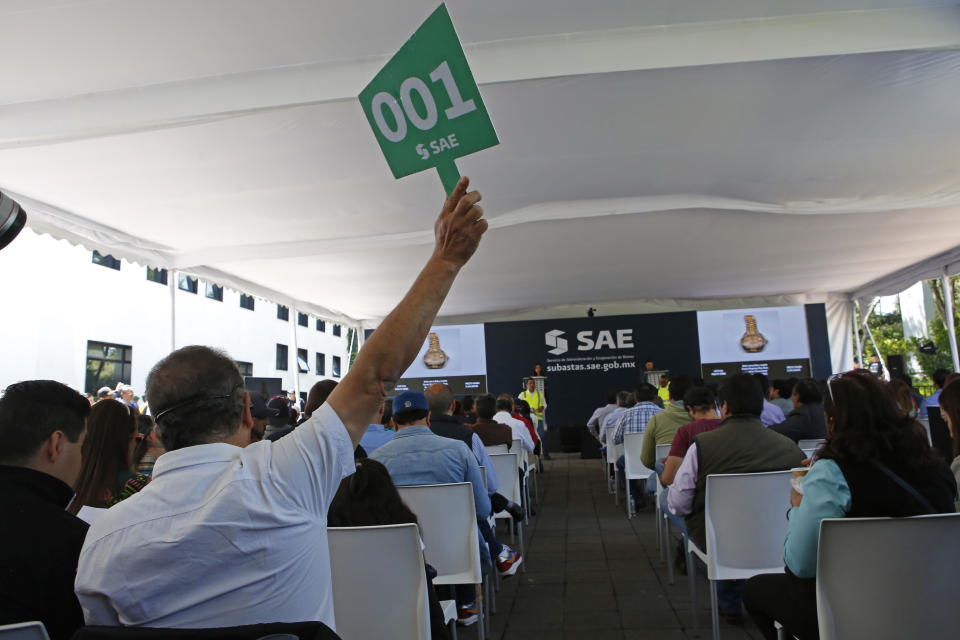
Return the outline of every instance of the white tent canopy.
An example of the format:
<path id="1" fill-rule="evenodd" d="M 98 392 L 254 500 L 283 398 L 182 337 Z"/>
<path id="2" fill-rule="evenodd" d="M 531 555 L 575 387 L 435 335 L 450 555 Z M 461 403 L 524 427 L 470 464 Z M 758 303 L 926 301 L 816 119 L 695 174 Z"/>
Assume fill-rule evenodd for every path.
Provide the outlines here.
<path id="1" fill-rule="evenodd" d="M 449 8 L 503 144 L 458 162 L 482 192 L 491 230 L 441 311 L 445 318 L 551 317 L 591 303 L 612 309 L 692 308 L 761 300 L 829 301 L 834 349 L 848 349 L 851 296 L 877 295 L 960 264 L 960 5 L 916 0 L 838 0 L 798 3 L 785 0 L 600 0 L 587 4 L 563 0 L 451 2 Z M 435 171 L 394 181 L 354 96 L 436 5 L 432 2 L 335 2 L 23 0 L 0 4 L 0 57 L 0 187 L 22 202 L 34 229 L 143 263 L 175 268 L 345 322 L 374 323 L 396 303 L 425 259 L 442 193 Z"/>

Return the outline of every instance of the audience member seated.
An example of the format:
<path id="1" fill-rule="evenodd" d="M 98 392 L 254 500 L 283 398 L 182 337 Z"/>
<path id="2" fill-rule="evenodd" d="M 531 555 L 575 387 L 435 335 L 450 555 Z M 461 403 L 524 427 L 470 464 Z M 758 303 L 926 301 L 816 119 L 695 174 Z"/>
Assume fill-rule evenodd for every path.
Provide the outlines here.
<path id="1" fill-rule="evenodd" d="M 793 390 L 797 382 L 796 378 L 780 379 L 772 381 L 770 397 L 770 402 L 780 408 L 783 413 L 787 416 L 794 408 L 792 398 Z"/>
<path id="2" fill-rule="evenodd" d="M 479 436 L 469 428 L 458 421 L 452 412 L 455 401 L 449 387 L 442 383 L 436 383 L 427 389 L 425 395 L 430 411 L 429 418 L 431 431 L 438 436 L 461 441 L 470 448 L 478 463 L 484 470 L 487 491 L 493 512 L 497 513 L 506 510 L 517 520 L 523 519 L 525 514 L 521 506 L 514 503 L 498 492 L 499 488 L 495 470 L 484 445 Z"/>
<path id="3" fill-rule="evenodd" d="M 107 508 L 128 498 L 144 488 L 150 480 L 149 476 L 136 473 L 133 458 L 138 436 L 137 415 L 128 404 L 118 402 L 101 402 L 92 407 L 87 422 L 87 431 L 82 450 L 83 464 L 75 487 L 76 495 L 67 511 L 76 515 L 83 506 Z"/>
<path id="4" fill-rule="evenodd" d="M 617 420 L 612 443 L 617 444 L 623 443 L 625 435 L 629 433 L 643 433 L 650 419 L 655 415 L 663 411 L 654 401 L 657 397 L 657 389 L 652 385 L 646 382 L 640 382 L 633 396 L 637 404 L 627 408 L 622 412 Z M 634 503 L 634 510 L 638 511 L 646 506 L 645 487 L 646 483 L 638 480 L 628 480 L 631 484 L 631 493 Z M 621 455 L 616 461 L 616 465 L 622 474 L 625 472 L 625 456 Z"/>
<path id="5" fill-rule="evenodd" d="M 764 427 L 759 419 L 764 407 L 764 391 L 756 378 L 747 374 L 738 374 L 728 378 L 721 390 L 723 422 L 715 430 L 699 433 L 691 444 L 669 489 L 667 506 L 673 514 L 685 517 L 689 536 L 701 549 L 705 549 L 705 527 L 706 479 L 710 474 L 749 473 L 788 470 L 801 464 L 803 454 L 790 439 Z M 742 624 L 743 580 L 717 581 L 718 610 L 730 624 Z"/>
<path id="6" fill-rule="evenodd" d="M 367 456 L 379 447 L 391 441 L 394 436 L 394 432 L 388 429 L 380 422 L 384 412 L 384 403 L 380 403 L 380 408 L 377 414 L 374 422 L 369 425 L 360 442 L 360 446 Z"/>
<path id="7" fill-rule="evenodd" d="M 760 417 L 763 426 L 768 427 L 774 424 L 782 423 L 785 419 L 784 411 L 779 407 L 769 401 L 771 390 L 768 377 L 760 373 L 757 373 L 753 375 L 758 381 L 763 389 L 764 396 L 762 413 Z"/>
<path id="8" fill-rule="evenodd" d="M 152 481 L 143 491 L 104 512 L 90 528 L 81 554 L 75 587 L 88 624 L 193 628 L 289 621 L 320 621 L 333 629 L 334 623 L 326 521 L 329 505 L 343 478 L 355 471 L 353 453 L 386 393 L 413 361 L 456 276 L 475 251 L 486 228 L 478 192 L 465 193 L 470 181 L 464 176 L 447 199 L 435 226 L 435 248 L 409 291 L 364 344 L 345 377 L 307 422 L 281 440 L 252 443 L 252 419 L 242 377 L 230 356 L 206 347 L 192 346 L 175 351 L 156 365 L 148 376 L 146 390 L 166 452 L 157 462 Z"/>
<path id="9" fill-rule="evenodd" d="M 410 523 L 419 524 L 416 516 L 402 500 L 386 468 L 375 459 L 367 458 L 356 462 L 356 472 L 343 480 L 331 504 L 327 520 L 330 527 L 374 526 Z M 445 625 L 444 617 L 432 580 L 437 574 L 436 569 L 424 563 L 427 577 L 432 640 L 445 640 L 451 637 Z"/>
<path id="10" fill-rule="evenodd" d="M 915 419 L 918 415 L 918 406 L 915 402 L 911 394 L 911 388 L 903 379 L 894 378 L 888 384 L 889 391 L 893 396 L 898 407 L 910 417 Z"/>
<path id="11" fill-rule="evenodd" d="M 541 448 L 541 442 L 531 419 L 532 413 L 529 404 L 524 400 L 517 400 L 512 414 L 512 417 L 523 422 L 534 444 L 534 453 L 539 455 Z"/>
<path id="12" fill-rule="evenodd" d="M 690 388 L 684 396 L 684 405 L 691 421 L 678 429 L 671 444 L 671 447 L 663 464 L 663 469 L 660 475 L 661 484 L 668 487 L 672 484 L 677 471 L 691 445 L 699 434 L 716 429 L 722 423 L 716 408 L 714 392 L 703 386 Z"/>
<path id="13" fill-rule="evenodd" d="M 292 432 L 296 427 L 295 423 L 291 424 L 290 417 L 290 409 L 288 399 L 283 395 L 272 397 L 267 404 L 268 408 L 275 414 L 268 418 L 269 422 L 264 434 L 264 439 L 275 442 Z"/>
<path id="14" fill-rule="evenodd" d="M 603 422 L 605 417 L 611 412 L 617 408 L 617 392 L 607 392 L 604 396 L 605 404 L 597 408 L 590 417 L 587 422 L 587 427 L 592 434 L 599 439 L 600 433 L 600 427 Z"/>
<path id="15" fill-rule="evenodd" d="M 484 488 L 477 461 L 465 443 L 436 435 L 430 430 L 429 407 L 423 394 L 406 390 L 393 399 L 393 421 L 398 430 L 392 441 L 378 448 L 371 457 L 385 465 L 396 486 L 471 482 L 478 524 L 483 539 L 489 547 L 501 576 L 515 575 L 522 560 L 521 556 L 496 539 L 487 521 L 491 508 L 489 498 Z M 478 608 L 475 603 L 473 585 L 456 589 L 461 624 L 471 624 L 476 621 Z"/>
<path id="16" fill-rule="evenodd" d="M 643 465 L 651 469 L 655 468 L 656 445 L 671 444 L 678 429 L 692 420 L 683 405 L 683 397 L 693 384 L 689 376 L 682 374 L 675 377 L 670 383 L 669 390 L 669 403 L 664 410 L 651 418 L 645 430 L 641 456 L 641 461 Z"/>
<path id="17" fill-rule="evenodd" d="M 948 369 L 939 368 L 933 372 L 932 379 L 935 390 L 930 396 L 925 399 L 925 407 L 939 406 L 939 398 L 946 383 L 947 378 L 951 373 Z M 925 415 L 920 415 L 921 418 L 926 417 Z"/>
<path id="18" fill-rule="evenodd" d="M 810 377 L 797 382 L 793 389 L 792 400 L 794 407 L 782 423 L 771 425 L 769 428 L 790 438 L 795 442 L 806 439 L 822 439 L 826 437 L 826 432 L 823 402 L 823 395 L 820 383 Z"/>
<path id="19" fill-rule="evenodd" d="M 941 414 L 948 427 L 953 443 L 953 458 L 949 468 L 954 474 L 956 481 L 960 486 L 960 383 L 952 382 L 941 388 L 942 392 L 938 396 L 938 403 Z M 960 509 L 960 500 L 956 505 Z"/>
<path id="20" fill-rule="evenodd" d="M 504 444 L 511 448 L 513 439 L 513 431 L 509 426 L 493 420 L 496 410 L 496 400 L 491 394 L 483 394 L 476 399 L 475 408 L 478 417 L 474 424 L 466 425 L 478 435 L 485 446 L 493 446 Z"/>
<path id="21" fill-rule="evenodd" d="M 785 573 L 756 576 L 748 581 L 746 596 L 747 609 L 766 638 L 776 639 L 775 620 L 784 626 L 788 636 L 805 640 L 818 637 L 815 581 L 820 521 L 825 518 L 862 517 L 902 517 L 954 511 L 956 483 L 949 469 L 929 445 L 922 427 L 899 408 L 881 380 L 868 372 L 861 370 L 841 375 L 828 383 L 829 394 L 825 400 L 829 438 L 802 481 L 802 494 L 791 489 L 788 533 L 784 545 Z"/>
<path id="22" fill-rule="evenodd" d="M 250 411 L 252 420 L 251 439 L 255 442 L 263 440 L 271 418 L 275 418 L 279 416 L 280 412 L 267 406 L 266 399 L 260 393 L 253 393 L 250 397 Z"/>
<path id="23" fill-rule="evenodd" d="M 621 444 L 628 433 L 644 433 L 651 418 L 664 410 L 655 404 L 654 400 L 657 396 L 657 389 L 652 385 L 646 382 L 641 382 L 634 393 L 636 404 L 620 413 L 616 423 L 613 440 L 614 444 Z"/>
<path id="24" fill-rule="evenodd" d="M 465 395 L 462 401 L 462 416 L 465 424 L 471 424 L 477 421 L 477 415 L 475 409 L 475 398 L 471 395 Z"/>
<path id="25" fill-rule="evenodd" d="M 519 440 L 523 449 L 531 454 L 534 449 L 534 444 L 531 436 L 524 423 L 520 420 L 512 416 L 514 408 L 514 398 L 509 394 L 502 394 L 497 398 L 495 406 L 497 410 L 493 417 L 494 421 L 504 424 L 510 427 L 512 432 L 512 440 Z"/>
<path id="26" fill-rule="evenodd" d="M 636 398 L 630 391 L 619 391 L 616 395 L 616 406 L 611 412 L 607 413 L 600 425 L 600 439 L 601 443 L 606 444 L 606 440 L 607 430 L 612 427 L 615 427 L 623 413 L 636 404 Z"/>
<path id="27" fill-rule="evenodd" d="M 157 459 L 164 451 L 152 417 L 145 415 L 137 415 L 138 440 L 133 453 L 133 464 L 136 472 L 145 475 L 150 475 Z"/>
<path id="28" fill-rule="evenodd" d="M 66 640 L 85 621 L 74 588 L 78 559 L 88 524 L 66 511 L 80 470 L 86 419 L 91 409 L 87 399 L 69 387 L 53 381 L 28 381 L 9 386 L 0 399 L 0 510 L 3 514 L 0 539 L 0 625 L 37 620 L 43 623 L 52 640 Z"/>

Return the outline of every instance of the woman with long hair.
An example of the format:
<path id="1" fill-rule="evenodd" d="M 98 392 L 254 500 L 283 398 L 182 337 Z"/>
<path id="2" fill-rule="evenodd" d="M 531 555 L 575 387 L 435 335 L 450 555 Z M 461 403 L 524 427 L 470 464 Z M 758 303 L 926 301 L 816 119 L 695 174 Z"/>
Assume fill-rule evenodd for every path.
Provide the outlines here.
<path id="1" fill-rule="evenodd" d="M 82 465 L 75 489 L 76 495 L 68 509 L 71 513 L 77 514 L 82 506 L 106 508 L 134 494 L 149 482 L 149 477 L 134 473 L 133 453 L 137 440 L 137 418 L 129 406 L 117 401 L 101 401 L 93 406 L 87 421 L 86 435 L 82 448 Z"/>
<path id="2" fill-rule="evenodd" d="M 356 472 L 342 480 L 339 488 L 329 507 L 327 521 L 330 527 L 367 526 L 412 523 L 419 525 L 416 515 L 403 501 L 384 464 L 370 458 L 364 458 L 356 461 Z M 429 586 L 428 591 L 431 619 L 432 640 L 449 640 L 450 636 L 444 624 L 444 617 L 432 581 L 437 574 L 434 568 L 424 564 Z"/>
<path id="3" fill-rule="evenodd" d="M 146 475 L 150 475 L 157 458 L 165 452 L 152 417 L 145 415 L 137 415 L 137 441 L 132 456 L 132 465 L 137 472 Z"/>
<path id="4" fill-rule="evenodd" d="M 941 415 L 947 424 L 953 442 L 953 459 L 950 466 L 956 480 L 960 486 L 960 383 L 952 381 L 945 384 L 941 393 L 939 403 Z M 956 504 L 960 508 L 960 501 Z"/>
<path id="5" fill-rule="evenodd" d="M 938 454 L 930 447 L 924 429 L 899 404 L 884 382 L 864 369 L 837 376 L 828 382 L 825 403 L 827 439 L 802 481 L 802 493 L 791 489 L 788 533 L 784 545 L 785 573 L 755 576 L 746 583 L 745 606 L 766 638 L 777 638 L 773 621 L 780 621 L 790 636 L 805 640 L 818 637 L 815 583 L 820 521 L 826 518 L 857 517 L 900 517 L 953 512 L 957 486 L 953 475 Z"/>

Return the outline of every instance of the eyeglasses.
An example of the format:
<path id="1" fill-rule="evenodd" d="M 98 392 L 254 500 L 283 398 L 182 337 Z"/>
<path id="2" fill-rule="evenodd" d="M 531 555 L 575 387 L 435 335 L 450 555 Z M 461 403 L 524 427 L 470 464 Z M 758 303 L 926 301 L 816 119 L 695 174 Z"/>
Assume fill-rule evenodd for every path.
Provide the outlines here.
<path id="1" fill-rule="evenodd" d="M 831 402 L 835 404 L 835 400 L 832 389 L 831 383 L 840 378 L 844 376 L 844 373 L 838 373 L 830 376 L 826 383 L 827 390 L 831 400 Z"/>
<path id="2" fill-rule="evenodd" d="M 221 400 L 231 398 L 237 389 L 244 388 L 241 382 L 233 387 L 228 394 L 203 396 L 203 395 L 195 396 L 174 405 L 162 411 L 155 416 L 154 421 L 159 422 L 165 416 L 172 412 L 180 409 L 186 406 L 197 403 L 214 400 Z"/>

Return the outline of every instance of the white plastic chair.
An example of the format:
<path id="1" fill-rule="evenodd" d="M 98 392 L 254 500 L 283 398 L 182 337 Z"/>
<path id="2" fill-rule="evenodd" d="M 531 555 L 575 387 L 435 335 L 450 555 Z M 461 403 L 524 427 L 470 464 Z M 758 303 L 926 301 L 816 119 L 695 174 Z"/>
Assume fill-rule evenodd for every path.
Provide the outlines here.
<path id="1" fill-rule="evenodd" d="M 651 476 L 656 475 L 654 471 L 641 463 L 641 450 L 645 433 L 630 433 L 624 435 L 624 454 L 626 490 L 627 515 L 628 519 L 633 518 L 633 508 L 630 483 L 631 480 L 646 480 Z"/>
<path id="2" fill-rule="evenodd" d="M 508 453 L 509 449 L 508 445 L 504 444 L 497 445 L 493 445 L 485 446 L 486 451 L 490 455 L 502 453 Z"/>
<path id="3" fill-rule="evenodd" d="M 660 497 L 664 487 L 661 482 L 659 474 L 655 474 L 656 480 L 656 494 L 655 509 L 657 524 L 657 541 L 661 559 L 666 559 L 668 562 L 668 573 L 670 573 L 670 584 L 673 584 L 672 571 L 672 563 L 669 563 L 669 539 L 665 537 L 668 530 L 664 526 L 665 515 L 662 513 Z M 672 444 L 655 445 L 655 461 L 659 462 L 665 458 L 668 454 Z"/>
<path id="4" fill-rule="evenodd" d="M 24 622 L 7 625 L 0 625 L 0 637 L 3 640 L 50 640 L 45 628 L 41 622 L 37 621 Z"/>
<path id="5" fill-rule="evenodd" d="M 338 635 L 345 640 L 362 640 L 367 638 L 384 637 L 413 640 L 430 640 L 431 632 L 427 584 L 417 524 L 405 524 L 364 527 L 329 528 L 328 535 L 335 616 Z M 370 615 L 369 602 L 377 602 L 377 615 Z"/>
<path id="6" fill-rule="evenodd" d="M 521 487 L 522 491 L 523 503 L 526 507 L 525 512 L 524 524 L 529 524 L 530 496 L 529 490 L 531 467 L 529 463 L 529 453 L 523 448 L 523 444 L 520 439 L 514 438 L 509 452 L 513 452 L 517 454 L 519 458 L 522 471 L 523 482 Z"/>
<path id="7" fill-rule="evenodd" d="M 906 518 L 848 518 L 823 520 L 820 527 L 816 587 L 819 631 L 821 640 L 845 640 L 911 638 L 930 640 L 960 637 L 960 609 L 956 602 L 957 568 L 960 564 L 960 513 Z"/>
<path id="8" fill-rule="evenodd" d="M 519 455 L 515 452 L 505 454 L 498 454 L 490 456 L 497 478 L 501 494 L 511 501 L 519 504 L 520 498 L 519 473 Z M 521 556 L 525 558 L 523 528 L 523 522 L 516 522 Z M 494 515 L 496 520 L 507 519 L 511 523 L 515 522 L 511 514 L 506 510 Z M 511 525 L 511 544 L 514 540 L 513 529 Z M 521 564 L 520 571 L 525 573 L 525 566 Z"/>
<path id="9" fill-rule="evenodd" d="M 606 468 L 609 473 L 610 466 L 612 466 L 614 475 L 614 485 L 615 504 L 619 504 L 619 470 L 616 465 L 616 462 L 623 453 L 623 444 L 613 445 L 613 439 L 616 429 L 616 425 L 611 425 L 606 428 Z M 606 478 L 610 478 L 607 473 Z"/>
<path id="10" fill-rule="evenodd" d="M 421 529 L 426 559 L 437 571 L 438 575 L 433 581 L 435 585 L 452 585 L 473 584 L 482 589 L 484 582 L 480 561 L 479 535 L 472 486 L 470 482 L 448 484 L 397 486 L 402 499 L 417 516 Z M 478 635 L 484 639 L 484 618 L 485 604 L 482 598 L 478 597 L 479 619 Z"/>
<path id="11" fill-rule="evenodd" d="M 687 567 L 694 629 L 697 629 L 695 578 L 693 556 L 697 556 L 707 566 L 707 577 L 710 582 L 713 635 L 714 640 L 719 640 L 719 626 L 716 581 L 746 579 L 758 574 L 783 572 L 783 545 L 789 524 L 784 516 L 789 506 L 791 470 L 774 472 L 735 474 L 716 474 L 707 476 L 705 502 L 706 550 L 701 550 L 691 539 L 687 540 Z"/>

